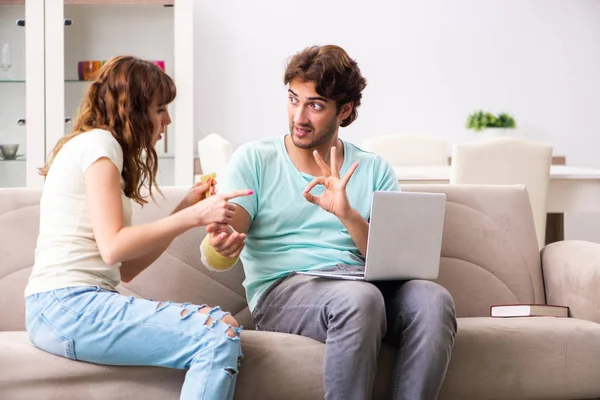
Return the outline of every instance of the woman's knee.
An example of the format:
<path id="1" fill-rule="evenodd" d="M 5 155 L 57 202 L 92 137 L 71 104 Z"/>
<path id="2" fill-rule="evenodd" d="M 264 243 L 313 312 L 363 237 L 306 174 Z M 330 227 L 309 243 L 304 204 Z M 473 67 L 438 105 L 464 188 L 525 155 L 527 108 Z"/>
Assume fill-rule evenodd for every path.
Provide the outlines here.
<path id="1" fill-rule="evenodd" d="M 235 318 L 228 313 L 223 311 L 218 307 L 203 307 L 198 310 L 198 314 L 202 316 L 204 320 L 202 328 L 212 332 L 207 335 L 203 335 L 205 341 L 210 341 L 219 354 L 217 358 L 221 359 L 225 362 L 238 359 L 241 355 L 240 334 L 242 330 Z M 199 353 L 203 353 L 206 349 L 203 344 L 198 349 Z"/>
<path id="2" fill-rule="evenodd" d="M 203 314 L 208 314 L 208 317 L 205 323 L 206 326 L 213 326 L 220 322 L 226 326 L 225 334 L 232 338 L 237 338 L 239 335 L 239 324 L 235 318 L 229 313 L 225 313 L 221 311 L 219 307 L 204 307 L 198 311 Z"/>

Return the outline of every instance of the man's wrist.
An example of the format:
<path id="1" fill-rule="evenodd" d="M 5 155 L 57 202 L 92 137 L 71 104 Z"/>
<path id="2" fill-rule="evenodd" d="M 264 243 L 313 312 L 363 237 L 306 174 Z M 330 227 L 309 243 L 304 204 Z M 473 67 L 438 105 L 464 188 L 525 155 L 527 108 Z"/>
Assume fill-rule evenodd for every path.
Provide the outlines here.
<path id="1" fill-rule="evenodd" d="M 201 260 L 204 265 L 210 270 L 215 271 L 224 271 L 229 269 L 233 267 L 237 261 L 238 257 L 231 258 L 222 255 L 215 249 L 210 245 L 209 236 L 207 235 L 203 240 L 200 245 L 201 255 Z"/>
<path id="2" fill-rule="evenodd" d="M 344 225 L 351 224 L 354 222 L 362 220 L 362 216 L 360 214 L 357 210 L 352 208 L 349 212 L 345 213 L 344 217 L 338 216 L 340 220 Z"/>

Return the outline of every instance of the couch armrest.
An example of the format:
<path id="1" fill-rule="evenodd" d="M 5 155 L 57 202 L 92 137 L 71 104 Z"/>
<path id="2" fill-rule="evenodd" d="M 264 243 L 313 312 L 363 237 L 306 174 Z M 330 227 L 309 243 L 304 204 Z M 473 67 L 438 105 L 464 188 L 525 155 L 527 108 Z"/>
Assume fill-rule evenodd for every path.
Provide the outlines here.
<path id="1" fill-rule="evenodd" d="M 570 240 L 553 243 L 545 247 L 542 251 L 542 264 L 547 304 L 570 306 L 570 316 L 598 323 L 600 322 L 600 244 L 590 242 Z"/>

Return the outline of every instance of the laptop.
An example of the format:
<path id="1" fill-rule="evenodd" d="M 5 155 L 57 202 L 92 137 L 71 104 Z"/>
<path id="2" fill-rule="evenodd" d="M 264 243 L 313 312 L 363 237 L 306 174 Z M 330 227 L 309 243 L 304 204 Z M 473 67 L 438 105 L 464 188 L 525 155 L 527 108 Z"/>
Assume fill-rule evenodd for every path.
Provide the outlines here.
<path id="1" fill-rule="evenodd" d="M 340 264 L 330 267 L 308 271 L 296 271 L 300 274 L 340 279 L 372 281 L 387 280 L 433 279 L 438 278 L 446 202 L 446 195 L 442 193 L 432 193 L 389 191 L 377 191 L 373 193 L 365 266 L 357 266 Z"/>

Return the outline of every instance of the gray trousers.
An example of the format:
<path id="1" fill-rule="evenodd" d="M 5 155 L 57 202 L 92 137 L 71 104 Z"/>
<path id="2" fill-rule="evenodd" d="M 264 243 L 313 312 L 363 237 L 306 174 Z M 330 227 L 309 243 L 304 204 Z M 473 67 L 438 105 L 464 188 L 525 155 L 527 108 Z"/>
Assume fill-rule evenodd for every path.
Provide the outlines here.
<path id="1" fill-rule="evenodd" d="M 389 399 L 425 400 L 436 399 L 440 391 L 449 362 L 457 328 L 453 300 L 446 289 L 433 282 L 421 280 L 370 283 L 364 282 L 332 279 L 292 274 L 275 282 L 262 296 L 253 312 L 255 329 L 303 335 L 325 343 L 324 387 L 326 400 L 354 400 L 371 398 L 382 339 L 399 349 L 389 391 Z"/>

